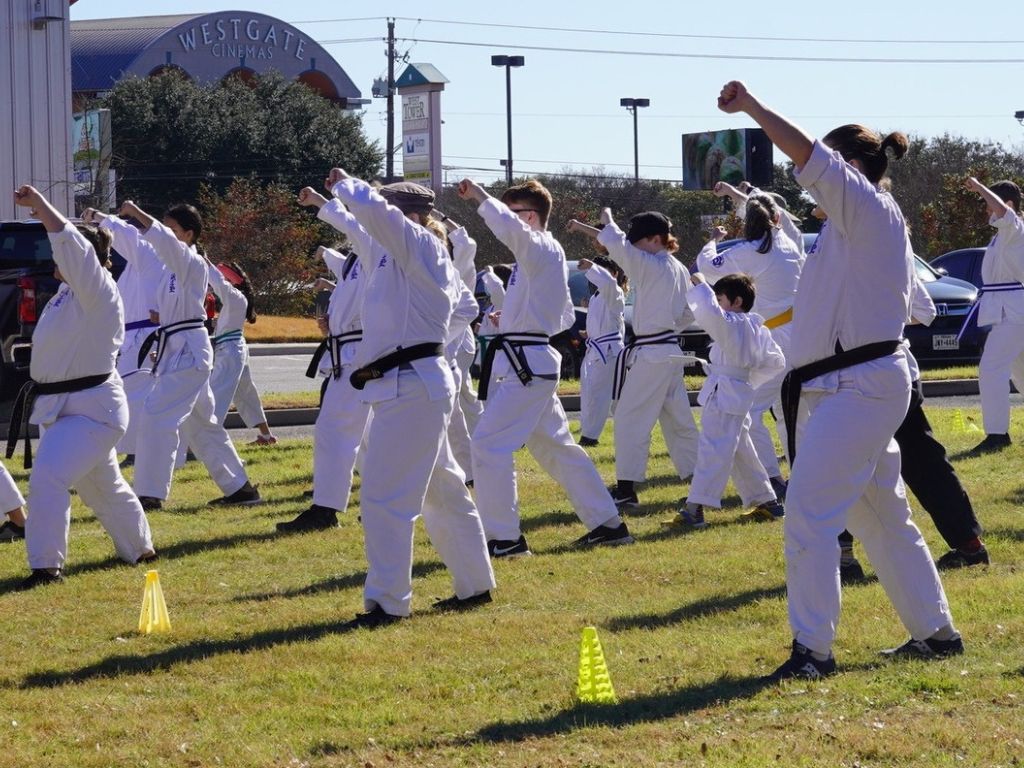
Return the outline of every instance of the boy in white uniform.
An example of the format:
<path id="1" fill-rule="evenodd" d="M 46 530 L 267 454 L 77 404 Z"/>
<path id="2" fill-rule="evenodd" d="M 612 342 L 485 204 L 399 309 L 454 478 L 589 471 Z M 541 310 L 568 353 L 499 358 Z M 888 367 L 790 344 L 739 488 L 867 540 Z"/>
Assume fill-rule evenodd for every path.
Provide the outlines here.
<path id="1" fill-rule="evenodd" d="M 796 177 L 829 216 L 829 224 L 804 266 L 795 303 L 789 354 L 791 366 L 783 394 L 787 417 L 791 471 L 784 527 L 790 626 L 794 637 L 790 658 L 768 677 L 773 681 L 794 678 L 819 678 L 836 672 L 832 649 L 840 608 L 838 534 L 846 527 L 862 541 L 881 582 L 912 639 L 891 652 L 903 656 L 934 657 L 963 651 L 936 568 L 923 538 L 913 522 L 900 477 L 900 454 L 893 436 L 908 410 L 911 380 L 901 341 L 903 325 L 909 314 L 913 261 L 906 224 L 894 199 L 879 187 L 888 165 L 887 148 L 902 157 L 909 143 L 901 133 L 882 138 L 859 125 L 840 126 L 819 142 L 757 100 L 740 81 L 725 84 L 717 104 L 725 113 L 746 112 L 797 166 Z"/>
<path id="2" fill-rule="evenodd" d="M 30 421 L 43 427 L 34 469 L 30 478 L 30 509 L 26 524 L 27 555 L 32 574 L 20 585 L 24 589 L 61 581 L 67 553 L 71 503 L 69 491 L 73 486 L 113 539 L 118 556 L 131 564 L 156 558 L 149 526 L 140 502 L 120 473 L 115 447 L 127 427 L 128 411 L 124 390 L 114 364 L 124 336 L 124 314 L 117 288 L 108 270 L 110 239 L 94 230 L 79 233 L 34 187 L 22 186 L 15 194 L 15 204 L 32 208 L 48 232 L 56 265 L 55 276 L 64 283 L 45 307 L 35 330 L 30 381 L 23 389 L 11 420 L 15 438 L 22 425 L 17 417 L 19 407 L 32 408 Z M 31 467 L 31 455 L 26 449 L 26 465 Z M 8 457 L 15 446 L 8 442 Z"/>
<path id="3" fill-rule="evenodd" d="M 979 385 L 986 438 L 972 450 L 975 454 L 1004 449 L 1011 442 L 1008 432 L 1010 420 L 1009 387 L 1011 379 L 1019 391 L 1024 391 L 1024 219 L 1020 216 L 1021 194 L 1017 184 L 1002 180 L 989 189 L 972 177 L 967 180 L 967 188 L 980 194 L 985 201 L 996 235 L 986 249 L 982 263 L 982 287 L 977 300 L 977 322 L 979 326 L 991 325 L 979 366 Z"/>
<path id="4" fill-rule="evenodd" d="M 719 508 L 730 473 L 745 506 L 755 506 L 770 518 L 782 518 L 783 512 L 766 472 L 757 455 L 750 433 L 750 408 L 757 388 L 776 377 L 785 367 L 784 355 L 759 315 L 750 311 L 756 300 L 754 284 L 746 274 L 728 275 L 719 279 L 712 290 L 700 272 L 692 274 L 688 301 L 697 321 L 713 339 L 706 378 L 698 399 L 703 409 L 697 463 L 686 504 L 678 513 L 677 522 L 696 528 L 705 527 L 704 506 Z"/>
<path id="5" fill-rule="evenodd" d="M 546 228 L 552 200 L 547 190 L 534 180 L 506 190 L 500 202 L 468 178 L 459 183 L 459 197 L 479 203 L 478 212 L 498 239 L 509 248 L 516 260 L 501 310 L 498 335 L 490 341 L 481 374 L 480 397 L 488 403 L 472 437 L 472 457 L 477 498 L 492 557 L 527 555 L 530 549 L 521 531 L 514 454 L 524 443 L 542 467 L 565 489 L 577 514 L 589 531 L 574 543 L 579 546 L 628 544 L 633 541 L 594 465 L 584 449 L 573 440 L 564 411 L 557 397 L 560 356 L 549 343 L 550 337 L 570 326 L 573 313 L 567 281 L 567 268 L 563 249 Z"/>
<path id="6" fill-rule="evenodd" d="M 458 299 L 456 272 L 442 241 L 424 225 L 432 209 L 433 193 L 417 184 L 402 183 L 385 186 L 379 192 L 335 167 L 326 181 L 334 196 L 343 202 L 379 246 L 367 275 L 362 312 L 363 340 L 357 350 L 350 380 L 372 408 L 361 479 L 361 514 L 368 567 L 364 593 L 365 613 L 356 618 L 355 625 L 374 627 L 408 616 L 411 611 L 411 576 L 414 523 L 421 513 L 431 541 L 452 575 L 455 595 L 439 604 L 444 609 L 467 609 L 490 602 L 494 580 L 481 521 L 449 446 L 446 429 L 456 393 L 451 371 L 442 354 L 452 311 Z"/>

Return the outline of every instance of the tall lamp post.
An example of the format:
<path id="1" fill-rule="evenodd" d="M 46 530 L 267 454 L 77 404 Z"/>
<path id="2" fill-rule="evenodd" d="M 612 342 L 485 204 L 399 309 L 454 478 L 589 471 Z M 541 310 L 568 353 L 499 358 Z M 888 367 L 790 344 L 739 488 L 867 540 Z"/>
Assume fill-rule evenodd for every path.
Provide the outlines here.
<path id="1" fill-rule="evenodd" d="M 506 71 L 506 101 L 507 123 L 507 143 L 506 176 L 508 186 L 512 186 L 513 175 L 512 152 L 512 118 L 511 95 L 511 68 L 524 66 L 525 58 L 521 56 L 492 55 L 491 62 L 492 66 L 505 67 Z"/>
<path id="2" fill-rule="evenodd" d="M 638 109 L 650 106 L 650 100 L 646 98 L 620 98 L 620 105 L 632 113 L 633 117 L 634 151 L 634 159 L 635 183 L 639 183 L 638 144 L 638 126 L 637 115 Z"/>

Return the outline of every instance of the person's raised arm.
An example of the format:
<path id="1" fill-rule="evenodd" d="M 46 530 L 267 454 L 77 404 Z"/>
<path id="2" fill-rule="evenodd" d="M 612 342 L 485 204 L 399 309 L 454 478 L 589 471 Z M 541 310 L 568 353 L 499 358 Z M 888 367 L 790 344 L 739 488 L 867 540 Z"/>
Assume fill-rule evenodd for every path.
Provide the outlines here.
<path id="1" fill-rule="evenodd" d="M 596 242 L 601 231 L 600 229 L 586 224 L 575 219 L 571 219 L 567 226 L 567 232 L 581 234 Z"/>
<path id="2" fill-rule="evenodd" d="M 810 157 L 813 146 L 813 139 L 800 128 L 783 116 L 763 104 L 739 81 L 730 81 L 723 86 L 718 101 L 718 108 L 727 114 L 746 112 L 766 133 L 770 141 L 791 159 L 798 168 L 802 168 Z"/>
<path id="3" fill-rule="evenodd" d="M 180 240 L 171 229 L 145 212 L 132 201 L 128 200 L 122 203 L 121 212 L 139 221 L 142 226 L 142 235 L 153 247 L 155 254 L 165 266 L 173 272 L 180 275 L 196 262 L 202 262 L 205 266 L 205 260 L 191 247 Z"/>
<path id="4" fill-rule="evenodd" d="M 631 278 L 630 269 L 639 268 L 646 254 L 629 242 L 626 235 L 618 226 L 609 208 L 603 208 L 600 215 L 603 226 L 597 236 L 597 242 L 607 249 L 611 258 L 622 267 Z"/>
<path id="5" fill-rule="evenodd" d="M 477 183 L 467 178 L 459 182 L 456 189 L 459 198 L 477 203 L 479 213 L 499 241 L 511 250 L 514 257 L 518 259 L 529 252 L 528 245 L 543 236 L 542 232 L 535 230 L 505 203 L 492 196 Z"/>
<path id="6" fill-rule="evenodd" d="M 113 246 L 124 259 L 135 268 L 143 271 L 148 268 L 161 269 L 162 265 L 151 244 L 144 240 L 139 229 L 123 218 L 103 213 L 89 207 L 81 214 L 84 222 L 94 224 L 111 234 Z"/>
<path id="7" fill-rule="evenodd" d="M 990 216 L 1000 219 L 1004 217 L 1008 211 L 1013 210 L 999 196 L 986 186 L 981 183 L 974 177 L 969 177 L 965 183 L 966 188 L 979 194 L 985 202 Z"/>
<path id="8" fill-rule="evenodd" d="M 300 206 L 317 208 L 317 218 L 329 224 L 344 235 L 360 259 L 364 261 L 363 266 L 368 268 L 377 261 L 379 247 L 366 230 L 346 208 L 341 201 L 333 197 L 329 200 L 309 186 L 299 191 L 297 201 Z M 341 279 L 340 272 L 333 268 L 326 252 L 320 254 L 337 278 Z"/>

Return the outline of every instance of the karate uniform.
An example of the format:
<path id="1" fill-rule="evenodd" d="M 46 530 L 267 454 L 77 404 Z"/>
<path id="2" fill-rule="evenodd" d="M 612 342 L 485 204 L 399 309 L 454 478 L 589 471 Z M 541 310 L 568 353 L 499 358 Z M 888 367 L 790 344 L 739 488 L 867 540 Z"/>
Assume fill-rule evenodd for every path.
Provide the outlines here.
<path id="1" fill-rule="evenodd" d="M 636 336 L 653 336 L 655 340 L 664 337 L 664 341 L 622 350 L 619 365 L 629 369 L 614 410 L 616 476 L 618 480 L 641 482 L 645 480 L 652 431 L 656 422 L 660 423 L 670 457 L 680 478 L 686 479 L 693 474 L 697 457 L 698 432 L 690 407 L 684 379 L 685 357 L 676 338 L 694 319 L 685 299 L 689 284 L 689 274 L 685 266 L 667 251 L 651 254 L 634 247 L 614 222 L 599 233 L 598 241 L 608 249 L 610 256 L 627 274 L 636 296 L 633 313 L 633 331 Z"/>
<path id="2" fill-rule="evenodd" d="M 698 448 L 698 459 L 687 501 L 716 508 L 721 506 L 721 497 L 731 473 L 744 505 L 751 506 L 775 500 L 775 495 L 750 435 L 751 407 L 757 388 L 765 382 L 775 379 L 785 367 L 784 355 L 758 314 L 727 311 L 722 309 L 711 286 L 706 283 L 692 287 L 688 294 L 689 305 L 699 323 L 713 339 L 706 379 L 698 398 L 702 411 L 702 426 Z"/>
<path id="3" fill-rule="evenodd" d="M 0 462 L 0 515 L 9 512 L 25 505 L 25 501 L 13 478 L 4 465 Z"/>
<path id="4" fill-rule="evenodd" d="M 476 335 L 472 327 L 475 317 L 463 333 L 461 343 L 455 352 L 457 365 L 461 376 L 461 382 L 458 392 L 459 404 L 470 435 L 475 428 L 484 408 L 473 385 L 470 369 L 475 358 L 477 349 Z M 452 249 L 452 259 L 460 278 L 471 293 L 475 290 L 476 282 L 475 256 L 477 251 L 477 243 L 468 233 L 464 227 L 459 227 L 448 234 Z M 463 455 L 468 456 L 468 443 L 464 446 L 453 446 L 457 456 Z M 467 474 L 467 479 L 472 477 L 471 466 L 462 465 Z M 456 440 L 462 439 L 460 434 L 454 434 Z"/>
<path id="5" fill-rule="evenodd" d="M 479 314 L 479 306 L 472 292 L 466 285 L 459 274 L 455 274 L 459 293 L 458 302 L 453 310 L 447 343 L 445 349 L 445 356 L 451 367 L 457 395 L 454 399 L 452 412 L 448 426 L 448 435 L 453 455 L 466 477 L 467 484 L 472 480 L 471 439 L 467 417 L 463 409 L 464 381 L 469 378 L 468 369 L 464 371 L 460 363 L 465 359 L 460 354 L 465 351 L 467 335 L 472 338 L 471 325 Z M 475 391 L 471 401 L 478 403 Z"/>
<path id="6" fill-rule="evenodd" d="M 214 396 L 209 382 L 214 358 L 206 328 L 199 325 L 165 337 L 161 361 L 154 366 L 153 386 L 141 410 L 140 433 L 147 437 L 137 445 L 134 486 L 139 496 L 166 499 L 169 494 L 179 438 L 182 446 L 190 446 L 226 497 L 239 490 L 249 481 L 233 444 L 215 414 Z M 177 239 L 172 231 L 159 222 L 155 222 L 143 235 L 165 267 L 157 296 L 157 307 L 162 329 L 185 321 L 205 319 L 205 299 L 209 277 L 206 259 Z"/>
<path id="7" fill-rule="evenodd" d="M 587 335 L 586 350 L 581 372 L 581 415 L 580 419 L 581 435 L 595 440 L 599 438 L 611 409 L 615 368 L 615 364 L 623 346 L 625 297 L 614 276 L 600 265 L 594 264 L 584 272 L 589 282 L 597 288 L 598 292 L 590 297 L 587 310 L 586 331 Z"/>
<path id="8" fill-rule="evenodd" d="M 840 610 L 839 553 L 837 537 L 845 527 L 859 538 L 902 622 L 915 640 L 927 638 L 952 622 L 947 600 L 925 541 L 912 521 L 900 475 L 900 453 L 893 436 L 907 412 L 911 380 L 902 346 L 893 354 L 818 377 L 805 384 L 797 426 L 797 451 L 788 488 L 784 529 L 789 617 L 795 640 L 815 652 L 828 653 L 833 643 Z M 835 152 L 816 141 L 807 164 L 794 175 L 828 215 L 829 223 L 804 265 L 795 304 L 788 358 L 793 369 L 834 355 L 838 344 L 847 351 L 867 344 L 899 339 L 908 314 L 913 265 L 906 225 L 898 205 Z"/>
<path id="9" fill-rule="evenodd" d="M 44 309 L 34 333 L 30 374 L 33 382 L 53 383 L 111 372 L 110 378 L 98 386 L 74 392 L 37 397 L 30 422 L 39 425 L 42 433 L 30 478 L 26 544 L 29 567 L 33 570 L 63 568 L 67 557 L 71 506 L 69 490 L 73 487 L 113 540 L 118 557 L 132 563 L 153 548 L 149 524 L 138 499 L 119 471 L 115 446 L 125 432 L 129 416 L 126 395 L 114 363 L 124 338 L 124 315 L 116 285 L 108 271 L 99 264 L 91 244 L 69 223 L 60 233 L 49 233 L 54 259 L 65 281 Z"/>
<path id="10" fill-rule="evenodd" d="M 1024 393 L 1024 220 L 1014 210 L 1009 210 L 1002 217 L 989 220 L 998 232 L 986 249 L 982 263 L 983 292 L 979 298 L 978 326 L 991 325 L 979 366 L 979 383 L 984 429 L 987 434 L 1008 434 L 1010 419 L 1010 380 Z"/>
<path id="11" fill-rule="evenodd" d="M 442 356 L 417 359 L 384 373 L 383 377 L 367 382 L 360 394 L 372 411 L 361 478 L 361 511 L 368 568 L 363 603 L 370 612 L 378 606 L 390 615 L 405 616 L 410 614 L 412 553 L 415 520 L 422 514 L 429 537 L 451 574 L 456 598 L 465 599 L 492 589 L 495 584 L 481 521 L 447 441 L 447 424 L 456 395 L 451 370 Z M 363 338 L 352 364 L 359 369 L 401 348 L 423 343 L 443 343 L 447 336 L 450 318 L 457 301 L 455 269 L 443 244 L 434 234 L 408 220 L 398 208 L 390 205 L 369 185 L 353 178 L 336 183 L 332 193 L 343 202 L 378 245 L 373 254 L 359 254 L 368 265 L 362 313 Z"/>

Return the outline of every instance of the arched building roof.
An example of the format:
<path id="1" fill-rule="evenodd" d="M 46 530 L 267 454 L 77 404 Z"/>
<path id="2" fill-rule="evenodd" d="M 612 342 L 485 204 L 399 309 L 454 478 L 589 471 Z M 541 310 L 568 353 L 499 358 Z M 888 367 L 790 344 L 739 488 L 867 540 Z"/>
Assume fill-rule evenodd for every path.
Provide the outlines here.
<path id="1" fill-rule="evenodd" d="M 366 103 L 352 80 L 328 52 L 305 33 L 279 19 L 247 11 L 224 11 L 212 13 L 71 21 L 72 90 L 75 95 L 88 95 L 108 90 L 122 78 L 134 76 L 142 78 L 174 67 L 198 82 L 214 82 L 229 76 L 246 76 L 276 70 L 286 77 L 304 82 L 344 107 L 354 108 Z"/>

